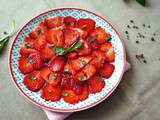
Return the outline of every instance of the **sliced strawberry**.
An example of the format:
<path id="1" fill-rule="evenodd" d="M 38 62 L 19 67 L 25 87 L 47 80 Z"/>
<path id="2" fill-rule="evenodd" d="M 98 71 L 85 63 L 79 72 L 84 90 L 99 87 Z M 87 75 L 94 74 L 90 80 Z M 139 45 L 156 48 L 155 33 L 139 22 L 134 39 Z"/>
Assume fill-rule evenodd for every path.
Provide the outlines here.
<path id="1" fill-rule="evenodd" d="M 53 59 L 49 62 L 49 66 L 52 71 L 54 72 L 58 72 L 63 71 L 65 63 L 66 63 L 66 58 L 62 57 L 63 56 L 59 56 L 57 57 L 54 59 Z"/>
<path id="2" fill-rule="evenodd" d="M 35 39 L 41 34 L 46 32 L 47 30 L 47 28 L 43 22 L 42 22 L 40 23 L 39 23 L 37 27 L 32 31 L 29 33 L 29 36 L 34 39 Z"/>
<path id="3" fill-rule="evenodd" d="M 80 18 L 77 22 L 76 28 L 77 27 L 88 32 L 92 31 L 94 29 L 95 25 L 95 21 L 91 19 L 87 18 Z"/>
<path id="4" fill-rule="evenodd" d="M 60 100 L 62 92 L 61 94 L 61 88 L 58 86 L 55 87 L 49 84 L 46 84 L 42 89 L 41 93 L 41 97 L 46 100 L 49 101 L 49 100 L 52 101 L 56 101 Z"/>
<path id="5" fill-rule="evenodd" d="M 23 82 L 26 87 L 30 90 L 34 92 L 36 92 L 40 90 L 43 86 L 45 82 L 44 81 L 40 76 L 40 71 L 35 71 L 33 72 L 28 74 L 24 77 Z"/>
<path id="6" fill-rule="evenodd" d="M 73 70 L 73 68 L 69 62 L 67 61 L 66 65 L 64 67 L 64 72 L 69 73 L 71 73 L 73 76 L 76 72 L 74 68 Z"/>
<path id="7" fill-rule="evenodd" d="M 75 104 L 75 103 L 79 102 L 79 98 L 77 94 L 72 90 L 64 90 L 62 94 L 63 98 L 64 101 L 71 104 Z"/>
<path id="8" fill-rule="evenodd" d="M 75 30 L 71 29 L 66 29 L 64 33 L 65 39 L 65 44 L 68 48 L 70 46 L 78 40 L 80 35 L 79 36 L 79 32 Z"/>
<path id="9" fill-rule="evenodd" d="M 99 41 L 97 42 L 101 44 L 106 42 L 110 36 L 110 34 L 106 32 L 103 28 L 99 27 L 96 28 L 96 29 L 91 32 L 90 36 L 96 38 L 96 40 Z"/>
<path id="10" fill-rule="evenodd" d="M 34 69 L 40 69 L 44 64 L 41 57 L 39 53 L 37 52 L 38 53 L 33 53 L 29 55 L 28 59 L 31 64 L 32 64 Z"/>
<path id="11" fill-rule="evenodd" d="M 64 38 L 63 33 L 61 29 L 51 28 L 53 29 L 51 29 L 47 32 L 46 37 L 47 42 L 49 42 L 51 44 L 58 46 L 63 46 L 64 44 Z"/>
<path id="12" fill-rule="evenodd" d="M 74 92 L 78 95 L 82 94 L 83 90 L 83 86 L 85 85 L 81 84 L 78 84 L 76 82 L 73 88 Z"/>
<path id="13" fill-rule="evenodd" d="M 74 27 L 76 25 L 76 21 L 77 21 L 74 17 L 68 16 L 63 18 L 65 19 L 63 21 L 66 26 L 70 26 Z"/>
<path id="14" fill-rule="evenodd" d="M 80 71 L 74 75 L 74 80 L 75 78 L 76 83 L 81 84 L 88 79 L 87 78 L 87 77 L 83 71 Z"/>
<path id="15" fill-rule="evenodd" d="M 91 64 L 87 64 L 82 70 L 85 74 L 87 78 L 88 79 L 93 76 L 96 72 L 96 68 L 92 65 Z"/>
<path id="16" fill-rule="evenodd" d="M 34 70 L 33 65 L 29 62 L 28 58 L 21 56 L 18 61 L 18 67 L 21 72 L 21 73 L 25 74 L 33 71 Z"/>
<path id="17" fill-rule="evenodd" d="M 53 52 L 53 47 L 47 46 L 43 47 L 45 48 L 39 50 L 40 52 L 40 54 L 43 60 L 46 61 L 50 60 L 50 59 L 55 57 L 56 55 L 54 51 Z"/>
<path id="18" fill-rule="evenodd" d="M 78 28 L 71 28 L 74 30 L 78 31 L 80 35 L 80 38 L 85 39 L 87 37 L 88 33 L 88 32 Z"/>
<path id="19" fill-rule="evenodd" d="M 27 37 L 23 39 L 23 45 L 27 46 L 25 47 L 33 48 L 33 44 L 35 40 L 29 37 Z"/>
<path id="20" fill-rule="evenodd" d="M 80 95 L 78 95 L 80 101 L 85 100 L 87 97 L 88 99 L 89 91 L 88 84 L 84 84 L 82 91 Z"/>
<path id="21" fill-rule="evenodd" d="M 99 75 L 97 74 L 93 76 L 88 80 L 89 87 L 89 91 L 92 93 L 95 93 L 99 92 L 104 88 L 105 84 L 105 82 L 101 80 Z"/>
<path id="22" fill-rule="evenodd" d="M 43 34 L 39 36 L 38 36 L 36 40 L 35 40 L 33 44 L 34 44 L 34 48 L 38 50 L 43 49 L 46 45 L 47 44 L 45 35 Z"/>
<path id="23" fill-rule="evenodd" d="M 45 66 L 47 67 L 43 67 L 40 71 L 40 75 L 44 80 L 48 79 L 49 76 L 52 71 L 48 68 L 50 67 Z"/>
<path id="24" fill-rule="evenodd" d="M 64 74 L 62 78 L 61 84 L 62 90 L 62 91 L 65 90 L 72 90 L 74 86 L 75 82 L 72 75 L 70 74 Z"/>
<path id="25" fill-rule="evenodd" d="M 81 48 L 77 50 L 78 55 L 83 56 L 89 55 L 91 52 L 91 48 L 86 41 L 83 41 Z"/>
<path id="26" fill-rule="evenodd" d="M 61 16 L 57 16 L 53 18 L 46 18 L 44 21 L 44 22 L 47 26 L 47 27 L 51 29 L 52 28 L 54 28 L 62 25 L 63 21 L 63 18 Z"/>
<path id="27" fill-rule="evenodd" d="M 24 45 L 22 45 L 20 49 L 20 54 L 23 56 L 28 57 L 30 54 L 38 52 L 37 50 L 31 48 Z"/>
<path id="28" fill-rule="evenodd" d="M 78 57 L 78 53 L 75 51 L 69 53 L 65 56 L 69 59 L 76 59 Z"/>
<path id="29" fill-rule="evenodd" d="M 87 39 L 87 43 L 92 46 L 90 47 L 94 50 L 96 50 L 100 48 L 100 45 L 97 40 L 97 37 L 91 36 L 90 35 Z"/>
<path id="30" fill-rule="evenodd" d="M 93 60 L 89 63 L 93 65 L 98 69 L 102 67 L 103 67 L 103 65 L 105 61 L 104 58 L 105 60 L 104 56 L 105 58 L 105 53 L 99 50 L 95 51 L 93 51 L 93 54 L 92 54 L 94 58 L 93 59 Z"/>
<path id="31" fill-rule="evenodd" d="M 109 78 L 113 73 L 115 68 L 113 64 L 106 63 L 106 65 L 105 63 L 103 68 L 99 70 L 100 75 L 106 78 Z"/>

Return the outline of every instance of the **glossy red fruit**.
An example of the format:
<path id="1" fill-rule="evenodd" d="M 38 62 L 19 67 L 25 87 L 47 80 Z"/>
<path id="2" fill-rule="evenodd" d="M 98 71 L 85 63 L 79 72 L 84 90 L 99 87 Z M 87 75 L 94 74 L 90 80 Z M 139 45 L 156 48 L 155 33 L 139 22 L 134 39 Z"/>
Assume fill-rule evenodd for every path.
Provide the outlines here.
<path id="1" fill-rule="evenodd" d="M 105 82 L 101 80 L 99 75 L 97 74 L 93 76 L 88 80 L 89 87 L 89 91 L 92 93 L 95 93 L 99 92 L 104 88 L 105 84 Z"/>
<path id="2" fill-rule="evenodd" d="M 68 47 L 70 46 L 78 40 L 80 35 L 79 36 L 79 32 L 75 30 L 71 29 L 66 29 L 64 33 L 65 38 L 64 36 L 65 42 L 65 46 Z"/>
<path id="3" fill-rule="evenodd" d="M 82 70 L 85 74 L 87 78 L 88 79 L 93 76 L 96 72 L 96 68 L 92 65 L 91 64 L 87 64 Z"/>
<path id="4" fill-rule="evenodd" d="M 77 52 L 79 56 L 85 56 L 90 54 L 92 50 L 91 47 L 91 45 L 90 47 L 86 41 L 83 41 L 81 48 L 78 49 Z"/>
<path id="5" fill-rule="evenodd" d="M 82 84 L 78 84 L 76 83 L 73 88 L 74 92 L 78 95 L 82 94 L 83 88 L 84 85 Z"/>
<path id="6" fill-rule="evenodd" d="M 110 38 L 110 34 L 106 32 L 103 28 L 99 27 L 96 28 L 96 29 L 91 32 L 90 36 L 96 38 L 97 41 L 99 41 L 97 42 L 101 44 L 106 42 L 106 38 L 107 40 L 109 36 Z"/>
<path id="7" fill-rule="evenodd" d="M 45 35 L 43 34 L 39 36 L 38 36 L 34 42 L 33 44 L 35 45 L 33 45 L 35 49 L 39 50 L 44 48 L 47 44 Z"/>
<path id="8" fill-rule="evenodd" d="M 29 62 L 28 58 L 27 58 L 23 56 L 21 56 L 18 61 L 18 67 L 21 73 L 25 74 L 33 71 L 34 70 L 33 65 Z"/>
<path id="9" fill-rule="evenodd" d="M 67 16 L 66 18 L 65 16 L 63 21 L 66 26 L 70 26 L 74 27 L 76 24 L 76 20 L 77 22 L 76 18 L 75 18 L 71 16 Z"/>
<path id="10" fill-rule="evenodd" d="M 62 90 L 72 90 L 74 86 L 75 82 L 72 75 L 70 74 L 64 74 L 62 78 L 61 83 Z"/>
<path id="11" fill-rule="evenodd" d="M 112 77 L 111 76 L 113 73 L 115 68 L 113 64 L 105 63 L 102 69 L 99 70 L 100 75 L 106 78 Z"/>
<path id="12" fill-rule="evenodd" d="M 45 85 L 42 89 L 41 93 L 41 97 L 47 101 L 56 101 L 60 100 L 62 92 L 61 93 L 61 89 L 60 86 L 57 86 L 55 87 L 49 84 L 45 84 Z"/>
<path id="13" fill-rule="evenodd" d="M 77 94 L 72 90 L 64 90 L 62 94 L 63 98 L 64 101 L 71 104 L 75 104 L 75 103 L 79 102 L 79 98 Z"/>
<path id="14" fill-rule="evenodd" d="M 51 60 L 49 63 L 49 68 L 54 72 L 59 72 L 63 71 L 66 61 L 66 58 L 65 58 L 61 56 L 57 56 L 56 58 Z"/>
<path id="15" fill-rule="evenodd" d="M 61 16 L 57 16 L 53 18 L 46 18 L 44 21 L 44 22 L 47 26 L 49 29 L 61 26 L 63 22 L 63 18 Z"/>
<path id="16" fill-rule="evenodd" d="M 80 95 L 78 95 L 79 100 L 81 101 L 86 99 L 87 97 L 88 99 L 89 91 L 88 84 L 84 84 L 82 91 Z"/>
<path id="17" fill-rule="evenodd" d="M 39 69 L 44 66 L 44 63 L 39 53 L 37 52 L 38 53 L 33 53 L 29 55 L 28 59 L 29 61 L 33 66 L 33 67 L 35 70 Z"/>
<path id="18" fill-rule="evenodd" d="M 28 57 L 30 54 L 38 52 L 38 51 L 32 48 L 30 48 L 24 45 L 22 45 L 20 49 L 20 54 L 23 56 Z"/>
<path id="19" fill-rule="evenodd" d="M 42 79 L 47 80 L 49 76 L 52 71 L 50 70 L 48 66 L 46 66 L 40 69 L 40 74 L 41 78 L 44 78 Z"/>
<path id="20" fill-rule="evenodd" d="M 91 32 L 95 27 L 95 21 L 91 19 L 87 18 L 80 18 L 77 22 L 76 28 L 77 27 L 88 32 Z"/>
<path id="21" fill-rule="evenodd" d="M 28 74 L 24 77 L 23 82 L 26 87 L 30 90 L 34 92 L 36 92 L 40 90 L 43 86 L 44 85 L 44 81 L 40 76 L 40 71 L 35 71 L 33 72 Z"/>
<path id="22" fill-rule="evenodd" d="M 34 30 L 29 33 L 29 36 L 34 39 L 35 39 L 41 34 L 45 33 L 47 30 L 47 28 L 43 22 L 42 22 L 39 24 L 38 25 Z"/>
<path id="23" fill-rule="evenodd" d="M 64 67 L 64 70 L 62 70 L 66 73 L 69 73 L 73 75 L 77 72 L 73 69 L 73 68 L 71 64 L 67 61 L 67 62 Z"/>
<path id="24" fill-rule="evenodd" d="M 53 52 L 53 47 L 47 46 L 43 47 L 45 48 L 39 50 L 41 56 L 44 61 L 47 61 L 51 59 L 52 58 L 56 57 L 56 55 L 54 51 Z"/>
<path id="25" fill-rule="evenodd" d="M 74 30 L 78 31 L 80 35 L 80 38 L 85 39 L 87 37 L 88 33 L 88 32 L 78 28 L 71 28 Z"/>
<path id="26" fill-rule="evenodd" d="M 83 71 L 80 71 L 74 75 L 74 78 L 77 84 L 83 84 L 85 80 L 86 82 L 87 78 L 87 77 Z"/>
<path id="27" fill-rule="evenodd" d="M 69 53 L 65 56 L 69 59 L 76 59 L 78 57 L 78 53 L 74 51 Z"/>
<path id="28" fill-rule="evenodd" d="M 61 29 L 60 29 L 53 28 L 49 30 L 46 35 L 46 41 L 50 43 L 51 44 L 58 46 L 64 46 L 64 38 L 63 33 Z"/>

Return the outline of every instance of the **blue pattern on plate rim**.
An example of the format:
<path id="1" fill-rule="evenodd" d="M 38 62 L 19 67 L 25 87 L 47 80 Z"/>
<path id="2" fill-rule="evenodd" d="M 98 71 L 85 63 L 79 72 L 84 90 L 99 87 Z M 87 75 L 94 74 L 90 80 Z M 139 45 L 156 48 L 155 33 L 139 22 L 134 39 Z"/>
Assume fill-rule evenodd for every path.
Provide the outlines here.
<path id="1" fill-rule="evenodd" d="M 44 106 L 55 109 L 65 110 L 80 109 L 90 105 L 100 100 L 108 94 L 117 84 L 118 83 L 122 73 L 124 65 L 124 59 L 123 46 L 119 37 L 109 24 L 107 23 L 102 19 L 94 14 L 90 13 L 86 11 L 82 11 L 77 9 L 61 9 L 54 11 L 50 11 L 41 15 L 34 19 L 26 26 L 23 29 L 18 35 L 18 36 L 13 45 L 13 48 L 11 52 L 11 66 L 15 80 L 15 81 L 25 94 L 38 103 Z M 96 21 L 96 26 L 100 26 L 110 33 L 112 37 L 112 42 L 116 56 L 115 61 L 115 70 L 113 74 L 109 79 L 105 79 L 106 85 L 100 93 L 92 94 L 89 95 L 88 99 L 87 99 L 76 104 L 75 105 L 69 104 L 63 101 L 63 99 L 57 102 L 54 102 L 46 101 L 40 97 L 40 92 L 32 92 L 26 88 L 24 84 L 22 82 L 24 75 L 21 73 L 20 72 L 17 66 L 17 62 L 20 55 L 19 52 L 20 47 L 22 43 L 23 38 L 27 36 L 30 31 L 40 22 L 44 20 L 44 18 L 58 16 L 56 15 L 63 16 L 72 16 L 76 18 L 90 18 Z"/>

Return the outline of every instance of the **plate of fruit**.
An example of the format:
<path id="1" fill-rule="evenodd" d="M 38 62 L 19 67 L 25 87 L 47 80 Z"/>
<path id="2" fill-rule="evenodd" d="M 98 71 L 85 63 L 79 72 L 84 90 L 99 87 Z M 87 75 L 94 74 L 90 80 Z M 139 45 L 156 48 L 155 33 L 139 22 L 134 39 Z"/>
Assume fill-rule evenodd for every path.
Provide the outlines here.
<path id="1" fill-rule="evenodd" d="M 13 81 L 22 94 L 33 103 L 49 110 L 61 112 L 70 112 L 83 110 L 95 106 L 107 98 L 117 87 L 123 75 L 125 69 L 126 63 L 125 51 L 123 43 L 119 36 L 119 35 L 109 22 L 102 17 L 92 12 L 85 10 L 74 8 L 61 8 L 59 9 L 55 9 L 41 14 L 32 19 L 26 24 L 21 29 L 13 42 L 10 52 L 10 57 L 9 61 L 10 71 Z"/>

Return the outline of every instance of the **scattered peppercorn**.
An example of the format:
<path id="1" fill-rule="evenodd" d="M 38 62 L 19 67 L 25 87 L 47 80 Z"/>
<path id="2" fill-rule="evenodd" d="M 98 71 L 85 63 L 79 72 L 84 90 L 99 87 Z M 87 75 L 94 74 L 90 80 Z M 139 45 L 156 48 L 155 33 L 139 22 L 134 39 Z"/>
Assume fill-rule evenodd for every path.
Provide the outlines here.
<path id="1" fill-rule="evenodd" d="M 147 25 L 143 24 L 143 28 L 144 27 Z"/>
<path id="2" fill-rule="evenodd" d="M 127 28 L 130 28 L 129 24 L 128 26 L 127 24 Z"/>
<path id="3" fill-rule="evenodd" d="M 129 21 L 132 23 L 134 23 L 134 21 L 132 20 Z"/>
<path id="4" fill-rule="evenodd" d="M 139 44 L 139 41 L 137 39 L 136 43 Z"/>
<path id="5" fill-rule="evenodd" d="M 2 32 L 5 34 L 3 35 L 7 35 L 7 32 L 6 31 Z"/>
<path id="6" fill-rule="evenodd" d="M 154 36 L 156 36 L 155 32 L 153 35 Z"/>
<path id="7" fill-rule="evenodd" d="M 126 34 L 128 34 L 128 31 L 125 31 Z"/>
<path id="8" fill-rule="evenodd" d="M 147 61 L 145 60 L 142 61 L 145 63 L 147 63 Z"/>
<path id="9" fill-rule="evenodd" d="M 151 28 L 150 24 L 148 27 L 149 28 Z"/>
<path id="10" fill-rule="evenodd" d="M 155 40 L 152 36 L 151 41 L 155 41 Z"/>

